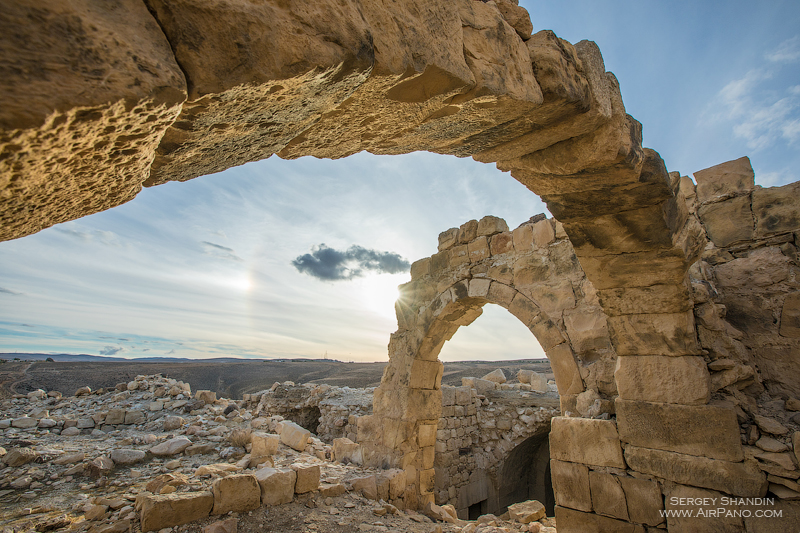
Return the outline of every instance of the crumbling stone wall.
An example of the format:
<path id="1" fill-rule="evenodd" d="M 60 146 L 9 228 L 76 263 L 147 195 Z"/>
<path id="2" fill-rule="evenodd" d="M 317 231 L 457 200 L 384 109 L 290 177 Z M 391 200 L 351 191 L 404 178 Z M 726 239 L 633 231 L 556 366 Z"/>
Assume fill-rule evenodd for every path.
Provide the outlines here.
<path id="1" fill-rule="evenodd" d="M 486 391 L 482 394 L 470 386 L 455 387 L 442 386 L 442 415 L 437 428 L 434 465 L 436 472 L 435 484 L 437 505 L 452 504 L 461 518 L 467 519 L 469 506 L 486 501 L 487 513 L 499 510 L 500 490 L 514 480 L 504 479 L 501 470 L 511 451 L 529 438 L 541 435 L 545 440 L 550 427 L 550 419 L 558 414 L 558 409 L 552 406 L 553 401 L 540 401 L 541 393 L 526 392 L 519 389 Z M 519 477 L 522 473 L 516 472 L 514 477 Z"/>

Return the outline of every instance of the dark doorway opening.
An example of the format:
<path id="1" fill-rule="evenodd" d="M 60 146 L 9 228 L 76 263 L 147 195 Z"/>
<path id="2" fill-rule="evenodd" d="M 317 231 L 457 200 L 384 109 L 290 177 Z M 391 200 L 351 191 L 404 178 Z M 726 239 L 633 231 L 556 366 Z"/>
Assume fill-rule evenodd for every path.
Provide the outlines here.
<path id="1" fill-rule="evenodd" d="M 551 478 L 548 432 L 528 438 L 512 450 L 499 471 L 500 475 L 497 481 L 499 486 L 498 513 L 505 512 L 508 506 L 518 502 L 535 499 L 544 505 L 548 516 L 554 516 L 555 500 Z"/>
<path id="2" fill-rule="evenodd" d="M 487 514 L 488 510 L 488 500 L 483 500 L 469 506 L 468 511 L 468 519 L 472 521 L 473 520 L 477 520 L 482 514 Z"/>

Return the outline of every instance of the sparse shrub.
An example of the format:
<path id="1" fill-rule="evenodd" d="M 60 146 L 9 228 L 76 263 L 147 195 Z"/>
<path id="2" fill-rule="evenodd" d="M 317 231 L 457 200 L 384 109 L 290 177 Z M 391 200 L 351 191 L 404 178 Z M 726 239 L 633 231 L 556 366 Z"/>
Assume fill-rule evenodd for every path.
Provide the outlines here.
<path id="1" fill-rule="evenodd" d="M 229 442 L 234 446 L 242 448 L 245 448 L 247 444 L 251 442 L 251 438 L 252 428 L 247 428 L 245 429 L 239 429 L 232 431 L 228 438 Z"/>

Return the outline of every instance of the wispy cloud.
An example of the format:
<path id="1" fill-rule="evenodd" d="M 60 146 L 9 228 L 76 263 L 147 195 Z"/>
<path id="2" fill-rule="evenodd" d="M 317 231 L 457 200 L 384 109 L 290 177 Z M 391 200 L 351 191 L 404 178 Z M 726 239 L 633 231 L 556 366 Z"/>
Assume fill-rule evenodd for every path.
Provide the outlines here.
<path id="1" fill-rule="evenodd" d="M 13 295 L 20 295 L 23 293 L 2 287 L 0 287 L 0 293 L 8 294 Z"/>
<path id="2" fill-rule="evenodd" d="M 323 243 L 313 248 L 311 253 L 300 256 L 292 261 L 292 265 L 300 272 L 322 280 L 331 281 L 348 280 L 363 276 L 368 272 L 395 274 L 405 272 L 410 266 L 409 262 L 396 253 L 390 252 L 383 252 L 354 245 L 344 251 L 337 250 L 329 247 Z"/>
<path id="3" fill-rule="evenodd" d="M 236 254 L 234 249 L 217 244 L 207 241 L 200 241 L 204 248 L 204 253 L 207 255 L 241 262 L 243 259 Z"/>
<path id="4" fill-rule="evenodd" d="M 100 355 L 115 355 L 118 353 L 123 351 L 125 349 L 122 347 L 107 346 L 99 351 Z"/>
<path id="5" fill-rule="evenodd" d="M 63 234 L 86 243 L 97 243 L 109 246 L 120 246 L 121 244 L 119 237 L 116 233 L 110 231 L 100 230 L 93 230 L 87 231 L 68 226 L 66 227 L 56 227 L 55 230 Z"/>
<path id="6" fill-rule="evenodd" d="M 786 40 L 778 46 L 778 48 L 766 55 L 766 59 L 772 62 L 779 63 L 789 63 L 797 61 L 800 57 L 800 36 L 795 36 Z"/>
<path id="7" fill-rule="evenodd" d="M 800 86 L 794 85 L 775 91 L 775 79 L 779 77 L 783 68 L 800 60 L 800 35 L 785 41 L 773 51 L 764 56 L 771 64 L 766 67 L 748 71 L 744 76 L 728 83 L 719 93 L 714 106 L 718 108 L 715 118 L 733 122 L 732 129 L 734 136 L 743 139 L 751 150 L 760 150 L 782 141 L 792 145 L 800 139 Z"/>

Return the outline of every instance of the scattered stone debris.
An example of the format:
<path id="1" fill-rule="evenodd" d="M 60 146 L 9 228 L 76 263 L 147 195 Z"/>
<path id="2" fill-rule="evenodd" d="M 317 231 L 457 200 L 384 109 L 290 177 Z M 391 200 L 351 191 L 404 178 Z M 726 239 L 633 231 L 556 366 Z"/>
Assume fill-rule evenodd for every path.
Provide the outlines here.
<path id="1" fill-rule="evenodd" d="M 92 391 L 83 386 L 72 398 L 39 390 L 4 401 L 0 415 L 1 442 L 0 455 L 0 522 L 6 531 L 84 531 L 94 533 L 156 532 L 240 533 L 265 530 L 338 532 L 367 531 L 451 532 L 538 531 L 551 532 L 554 520 L 523 510 L 513 515 L 475 522 L 460 520 L 453 505 L 432 506 L 424 513 L 402 508 L 402 497 L 407 485 L 404 469 L 381 470 L 361 467 L 361 446 L 344 435 L 354 436 L 358 416 L 371 412 L 371 389 L 364 390 L 285 383 L 238 401 L 219 398 L 211 391 L 192 392 L 188 384 L 158 375 L 140 377 L 111 389 Z M 446 396 L 454 398 L 444 422 L 475 419 L 476 409 L 489 401 L 466 387 L 445 387 Z M 268 410 L 270 406 L 288 416 L 321 406 L 325 413 L 317 427 L 325 430 L 327 443 L 298 424 Z M 556 411 L 549 409 L 536 419 L 546 424 Z M 453 445 L 453 437 L 447 436 L 441 442 Z M 537 501 L 523 504 L 541 509 Z"/>

